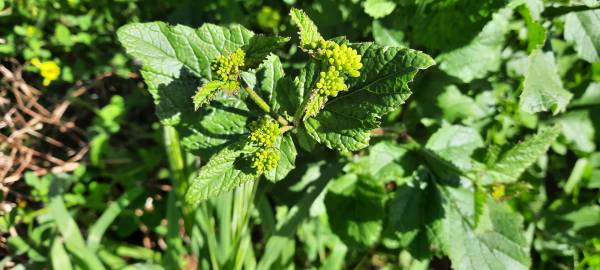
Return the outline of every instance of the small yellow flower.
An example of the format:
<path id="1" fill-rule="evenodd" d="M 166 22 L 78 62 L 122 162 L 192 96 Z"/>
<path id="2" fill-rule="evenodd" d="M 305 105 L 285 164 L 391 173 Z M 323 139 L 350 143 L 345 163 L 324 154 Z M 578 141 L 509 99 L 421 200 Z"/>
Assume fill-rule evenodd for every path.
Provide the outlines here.
<path id="1" fill-rule="evenodd" d="M 26 32 L 26 37 L 31 38 L 35 36 L 38 31 L 36 27 L 34 26 L 28 25 L 25 30 Z"/>
<path id="2" fill-rule="evenodd" d="M 51 82 L 55 80 L 59 77 L 61 70 L 57 63 L 51 60 L 49 61 L 41 61 L 37 58 L 33 58 L 30 63 L 40 70 L 40 73 L 44 79 L 43 84 L 44 86 L 48 86 Z"/>
<path id="3" fill-rule="evenodd" d="M 497 184 L 492 186 L 492 197 L 497 200 L 498 200 L 505 196 L 506 192 L 505 186 L 502 184 Z"/>

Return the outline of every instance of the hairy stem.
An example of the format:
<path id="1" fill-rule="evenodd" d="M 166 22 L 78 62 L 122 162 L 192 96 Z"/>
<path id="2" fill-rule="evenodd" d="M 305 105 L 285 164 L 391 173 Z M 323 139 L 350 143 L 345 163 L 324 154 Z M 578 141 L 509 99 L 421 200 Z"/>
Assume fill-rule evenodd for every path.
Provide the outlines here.
<path id="1" fill-rule="evenodd" d="M 288 126 L 289 124 L 287 120 L 281 116 L 272 111 L 272 110 L 265 100 L 260 97 L 251 87 L 247 86 L 243 88 L 245 89 L 251 99 L 264 111 L 270 115 L 279 122 L 280 125 L 284 126 Z"/>

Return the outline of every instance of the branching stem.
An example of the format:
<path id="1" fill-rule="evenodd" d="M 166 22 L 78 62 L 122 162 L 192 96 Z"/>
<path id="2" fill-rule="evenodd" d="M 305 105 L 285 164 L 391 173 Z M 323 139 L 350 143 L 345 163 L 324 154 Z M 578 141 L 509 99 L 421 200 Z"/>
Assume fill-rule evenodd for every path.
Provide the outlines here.
<path id="1" fill-rule="evenodd" d="M 287 120 L 280 115 L 276 114 L 270 107 L 265 100 L 260 97 L 251 87 L 247 86 L 243 88 L 248 94 L 251 99 L 264 111 L 270 115 L 279 122 L 280 125 L 284 126 L 288 126 L 289 124 Z"/>

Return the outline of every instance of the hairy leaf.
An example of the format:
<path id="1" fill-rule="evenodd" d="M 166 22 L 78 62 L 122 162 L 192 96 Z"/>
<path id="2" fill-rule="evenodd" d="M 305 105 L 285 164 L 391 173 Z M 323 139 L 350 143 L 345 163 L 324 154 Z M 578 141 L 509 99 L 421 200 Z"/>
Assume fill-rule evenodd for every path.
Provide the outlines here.
<path id="1" fill-rule="evenodd" d="M 581 58 L 589 62 L 595 62 L 600 61 L 600 14 L 600 10 L 588 10 L 590 11 L 573 12 L 566 15 L 565 22 L 564 33 L 565 39 L 575 43 L 575 49 L 580 57 Z"/>
<path id="2" fill-rule="evenodd" d="M 280 158 L 277 167 L 270 171 L 265 173 L 265 178 L 272 182 L 276 182 L 281 180 L 285 178 L 290 171 L 295 168 L 295 163 L 297 152 L 293 141 L 290 135 L 286 134 L 278 139 L 277 146 L 276 146 L 279 150 Z"/>
<path id="3" fill-rule="evenodd" d="M 432 150 L 441 157 L 452 163 L 459 168 L 464 169 L 469 169 L 471 166 L 470 156 L 476 149 L 483 146 L 483 140 L 477 131 L 472 128 L 458 125 L 441 127 L 435 134 L 433 134 L 427 142 L 426 147 Z"/>
<path id="4" fill-rule="evenodd" d="M 291 19 L 293 23 L 300 29 L 299 33 L 300 37 L 301 46 L 305 46 L 317 41 L 323 40 L 323 38 L 319 32 L 317 27 L 304 11 L 300 10 L 301 9 L 292 8 L 290 12 Z"/>
<path id="5" fill-rule="evenodd" d="M 230 191 L 244 183 L 254 180 L 257 176 L 253 169 L 249 168 L 248 164 L 244 164 L 244 160 L 243 155 L 251 152 L 243 141 L 242 141 L 226 147 L 212 157 L 201 169 L 197 177 L 191 183 L 185 196 L 185 200 L 192 205 L 196 205 L 201 202 L 206 200 L 210 197 L 214 197 L 226 192 Z"/>
<path id="6" fill-rule="evenodd" d="M 500 156 L 488 169 L 488 173 L 494 178 L 492 182 L 513 182 L 517 181 L 523 172 L 529 167 L 543 154 L 547 151 L 550 146 L 558 136 L 560 132 L 560 127 L 558 126 L 542 129 L 539 133 L 528 138 L 511 148 Z"/>
<path id="7" fill-rule="evenodd" d="M 134 23 L 126 25 L 120 28 L 117 33 L 119 40 L 126 49 L 128 53 L 143 63 L 142 74 L 157 107 L 157 114 L 163 124 L 175 125 L 182 121 L 182 118 L 187 118 L 194 114 L 194 107 L 191 99 L 200 83 L 200 78 L 211 80 L 210 64 L 212 60 L 221 55 L 230 53 L 248 43 L 254 33 L 238 25 L 223 27 L 210 24 L 205 24 L 196 29 L 180 25 L 171 26 L 161 22 L 152 22 L 150 23 Z"/>
<path id="8" fill-rule="evenodd" d="M 546 111 L 550 110 L 553 114 L 557 114 L 565 109 L 573 95 L 564 89 L 557 70 L 552 53 L 544 53 L 539 49 L 532 52 L 529 57 L 528 66 L 525 76 L 523 91 L 520 96 L 520 100 L 519 105 L 520 109 L 526 112 L 531 113 Z"/>
<path id="9" fill-rule="evenodd" d="M 285 45 L 291 38 L 285 37 L 257 35 L 256 35 L 251 37 L 247 44 L 243 48 L 246 54 L 245 61 L 245 67 L 254 68 L 258 66 L 269 54 Z"/>
<path id="10" fill-rule="evenodd" d="M 466 82 L 476 79 L 484 78 L 488 72 L 496 70 L 499 68 L 501 60 L 501 53 L 504 44 L 505 36 L 509 29 L 508 25 L 512 12 L 510 9 L 502 9 L 492 17 L 494 19 L 487 23 L 481 32 L 469 43 L 462 47 L 440 55 L 436 59 L 440 64 L 440 68 L 450 75 L 454 76 Z"/>
<path id="11" fill-rule="evenodd" d="M 464 189 L 458 189 L 447 187 L 441 187 L 444 200 L 444 210 L 445 214 L 437 233 L 442 244 L 442 250 L 449 256 L 452 263 L 452 268 L 458 270 L 509 270 L 528 269 L 531 263 L 528 253 L 527 242 L 521 227 L 522 217 L 512 211 L 504 205 L 498 204 L 488 199 L 485 211 L 480 218 L 479 224 L 476 229 L 471 221 L 474 214 L 474 205 L 472 193 Z"/>
<path id="12" fill-rule="evenodd" d="M 418 51 L 404 48 L 384 47 L 370 43 L 361 43 L 352 45 L 362 57 L 363 66 L 360 77 L 348 79 L 349 93 L 331 99 L 316 117 L 307 119 L 304 125 L 309 135 L 319 142 L 330 148 L 345 151 L 352 151 L 367 147 L 371 130 L 379 126 L 379 121 L 382 116 L 400 107 L 411 93 L 408 84 L 420 69 L 425 69 L 434 64 L 433 60 L 427 55 Z"/>

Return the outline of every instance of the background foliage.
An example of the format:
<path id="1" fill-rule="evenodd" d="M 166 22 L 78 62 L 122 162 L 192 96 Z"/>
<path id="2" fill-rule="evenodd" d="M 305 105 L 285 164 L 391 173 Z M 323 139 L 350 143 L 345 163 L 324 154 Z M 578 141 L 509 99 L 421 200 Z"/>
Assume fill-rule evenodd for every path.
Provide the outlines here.
<path id="1" fill-rule="evenodd" d="M 0 0 L 0 56 L 4 65 L 16 61 L 25 65 L 25 80 L 44 91 L 43 102 L 49 105 L 72 92 L 80 83 L 101 78 L 101 82 L 74 100 L 68 114 L 78 117 L 76 124 L 85 132 L 91 147 L 85 163 L 72 172 L 38 176 L 28 172 L 21 181 L 3 187 L 0 221 L 0 266 L 12 269 L 187 269 L 234 268 L 236 252 L 248 252 L 241 263 L 247 268 L 270 269 L 600 269 L 600 195 L 600 155 L 596 130 L 600 130 L 600 11 L 596 0 L 440 0 L 245 1 L 223 0 L 200 4 L 193 1 Z M 276 101 L 278 113 L 295 104 L 281 96 L 292 82 L 268 83 L 284 76 L 306 78 L 311 68 L 297 46 L 297 32 L 288 15 L 291 7 L 303 8 L 326 38 L 343 36 L 352 41 L 374 41 L 380 45 L 421 50 L 435 59 L 436 65 L 420 72 L 409 85 L 412 93 L 400 108 L 384 115 L 381 126 L 367 122 L 362 133 L 349 136 L 357 140 L 350 145 L 321 133 L 324 145 L 343 150 L 339 152 L 315 143 L 315 135 L 298 133 L 296 138 L 284 137 L 280 143 L 295 146 L 296 161 L 281 170 L 292 170 L 279 182 L 260 181 L 253 208 L 247 215 L 249 232 L 228 214 L 239 210 L 238 199 L 246 195 L 240 190 L 224 194 L 197 208 L 186 207 L 176 194 L 209 158 L 222 146 L 246 132 L 238 123 L 254 118 L 256 109 L 234 97 L 223 95 L 202 114 L 169 110 L 189 101 L 200 81 L 195 75 L 208 79 L 211 74 L 184 74 L 165 90 L 137 76 L 141 63 L 126 55 L 117 38 L 117 29 L 128 23 L 158 20 L 197 28 L 208 22 L 220 25 L 239 24 L 257 33 L 293 38 L 263 62 L 254 79 L 263 96 Z M 174 163 L 172 148 L 164 142 L 171 134 L 159 124 L 194 123 L 179 129 L 185 159 Z M 152 98 L 172 93 L 173 88 L 189 91 L 155 107 Z M 44 72 L 42 63 L 61 69 L 56 79 Z M 318 123 L 339 123 L 324 112 Z M 309 120 L 305 133 L 316 133 L 315 120 Z M 357 106 L 346 115 L 366 113 L 363 107 Z M 151 47 L 137 47 L 141 54 L 151 51 Z M 247 235 L 240 244 L 234 240 L 238 235 Z M 371 136 L 368 146 L 360 136 Z M 207 250 L 219 250 L 217 259 Z"/>

